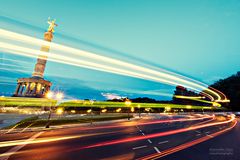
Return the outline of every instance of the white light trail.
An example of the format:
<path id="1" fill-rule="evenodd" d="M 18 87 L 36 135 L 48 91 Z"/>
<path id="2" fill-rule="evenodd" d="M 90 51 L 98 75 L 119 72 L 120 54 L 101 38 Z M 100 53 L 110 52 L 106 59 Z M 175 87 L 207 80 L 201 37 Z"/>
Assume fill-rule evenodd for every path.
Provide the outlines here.
<path id="1" fill-rule="evenodd" d="M 176 74 L 169 72 L 163 73 L 165 72 L 144 67 L 126 62 L 108 57 L 96 54 L 78 49 L 55 43 L 51 42 L 51 43 L 43 40 L 24 35 L 2 29 L 0 29 L 0 36 L 7 39 L 15 41 L 23 42 L 35 45 L 47 45 L 51 47 L 51 49 L 57 50 L 61 52 L 65 52 L 65 56 L 60 55 L 51 51 L 48 55 L 50 60 L 61 63 L 82 67 L 97 70 L 128 76 L 159 82 L 172 85 L 179 85 L 199 92 L 203 91 L 206 96 L 206 94 L 213 100 L 222 101 L 220 94 L 222 93 L 207 88 L 207 85 L 192 79 Z M 10 52 L 21 55 L 35 57 L 40 54 L 46 54 L 46 52 L 42 52 L 38 50 L 19 46 L 1 42 L 0 45 L 0 49 L 8 50 Z M 71 54 L 79 57 L 70 58 Z M 90 60 L 79 59 L 83 57 L 87 58 Z"/>

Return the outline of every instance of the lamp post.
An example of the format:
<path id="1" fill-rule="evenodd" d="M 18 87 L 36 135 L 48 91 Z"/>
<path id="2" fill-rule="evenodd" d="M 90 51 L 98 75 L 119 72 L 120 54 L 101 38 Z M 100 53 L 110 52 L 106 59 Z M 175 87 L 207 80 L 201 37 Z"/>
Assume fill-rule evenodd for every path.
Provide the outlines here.
<path id="1" fill-rule="evenodd" d="M 128 120 L 130 120 L 130 114 L 129 111 L 130 113 L 129 109 L 131 108 L 129 108 L 131 105 L 131 101 L 128 99 L 126 99 L 125 104 L 128 108 L 127 107 L 128 113 Z"/>
<path id="2" fill-rule="evenodd" d="M 90 113 L 90 118 L 91 116 L 90 120 L 91 119 L 90 123 L 92 126 L 92 117 L 93 119 L 92 114 L 92 106 L 90 110 L 89 108 L 87 111 L 87 113 Z"/>
<path id="3" fill-rule="evenodd" d="M 48 121 L 47 120 L 46 128 L 49 128 L 50 126 L 50 120 L 52 112 L 52 105 L 51 105 L 49 110 Z M 60 100 L 62 100 L 64 96 L 63 93 L 59 92 L 57 93 L 56 93 L 55 97 L 60 103 Z M 46 98 L 51 99 L 54 97 L 54 93 L 50 91 L 46 94 Z M 57 110 L 58 115 L 59 114 L 62 114 L 63 112 L 62 108 L 61 110 Z"/>
<path id="4" fill-rule="evenodd" d="M 90 102 L 91 108 L 92 109 L 87 110 L 87 113 L 90 113 L 91 121 L 91 126 L 93 123 L 93 106 L 91 106 L 95 103 L 94 102 L 93 100 L 88 101 Z"/>
<path id="5" fill-rule="evenodd" d="M 139 115 L 139 119 L 141 117 L 140 112 L 141 114 L 140 110 L 140 106 L 141 107 L 138 103 Z"/>

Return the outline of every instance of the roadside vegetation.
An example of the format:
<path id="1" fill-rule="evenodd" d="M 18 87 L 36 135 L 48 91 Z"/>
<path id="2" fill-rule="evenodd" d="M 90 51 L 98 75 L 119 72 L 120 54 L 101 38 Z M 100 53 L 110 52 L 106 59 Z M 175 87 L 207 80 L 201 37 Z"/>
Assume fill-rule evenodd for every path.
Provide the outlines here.
<path id="1" fill-rule="evenodd" d="M 70 118 L 65 117 L 61 118 L 56 118 L 50 119 L 49 124 L 51 126 L 61 125 L 70 124 L 89 123 L 103 121 L 116 120 L 123 119 L 127 119 L 128 117 L 132 118 L 133 116 L 131 115 L 120 114 L 116 115 L 99 115 L 89 116 L 85 116 Z M 41 119 L 37 116 L 35 116 L 33 117 L 24 119 L 16 124 L 3 128 L 5 129 L 9 129 L 14 127 L 15 129 L 18 128 L 41 127 L 45 127 L 48 122 L 48 119 Z"/>

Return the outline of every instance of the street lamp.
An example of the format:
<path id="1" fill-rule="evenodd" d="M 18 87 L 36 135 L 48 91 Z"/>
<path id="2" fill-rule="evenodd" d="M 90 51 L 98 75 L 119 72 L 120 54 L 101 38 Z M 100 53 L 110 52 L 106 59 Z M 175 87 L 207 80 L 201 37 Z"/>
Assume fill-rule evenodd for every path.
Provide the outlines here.
<path id="1" fill-rule="evenodd" d="M 51 99 L 53 96 L 53 92 L 50 91 L 46 93 L 46 97 L 49 99 Z"/>
<path id="2" fill-rule="evenodd" d="M 128 99 L 126 99 L 125 104 L 127 107 L 130 107 L 131 105 L 131 101 Z M 130 108 L 126 109 L 128 110 L 128 120 L 130 120 L 129 109 Z"/>
<path id="3" fill-rule="evenodd" d="M 102 109 L 101 112 L 103 113 L 107 112 L 107 109 Z"/>
<path id="4" fill-rule="evenodd" d="M 59 92 L 57 93 L 56 94 L 56 99 L 61 100 L 62 100 L 64 96 L 63 93 Z"/>
<path id="5" fill-rule="evenodd" d="M 89 109 L 88 108 L 87 113 L 90 113 L 91 119 L 91 125 L 92 123 L 92 106 L 91 109 Z"/>
<path id="6" fill-rule="evenodd" d="M 62 100 L 64 96 L 63 93 L 59 92 L 57 94 L 56 92 L 55 98 L 59 101 L 61 101 Z M 48 119 L 46 126 L 46 128 L 49 128 L 50 126 L 50 121 L 52 109 L 51 110 L 52 106 L 52 104 L 50 107 Z M 48 99 L 52 99 L 54 97 L 54 93 L 50 91 L 48 92 L 47 92 L 46 96 Z M 57 114 L 62 114 L 63 113 L 63 109 L 62 108 L 58 108 L 60 109 L 57 109 Z"/>
<path id="7" fill-rule="evenodd" d="M 91 113 L 92 111 L 93 110 L 89 109 L 88 108 L 87 113 Z"/>
<path id="8" fill-rule="evenodd" d="M 117 111 L 115 112 L 121 112 L 121 108 L 119 108 L 115 110 Z"/>
<path id="9" fill-rule="evenodd" d="M 58 108 L 56 112 L 59 116 L 60 115 L 63 113 L 63 108 Z"/>
<path id="10" fill-rule="evenodd" d="M 138 105 L 139 115 L 139 119 L 141 117 L 140 114 L 141 113 L 140 110 L 141 107 L 139 103 Z"/>

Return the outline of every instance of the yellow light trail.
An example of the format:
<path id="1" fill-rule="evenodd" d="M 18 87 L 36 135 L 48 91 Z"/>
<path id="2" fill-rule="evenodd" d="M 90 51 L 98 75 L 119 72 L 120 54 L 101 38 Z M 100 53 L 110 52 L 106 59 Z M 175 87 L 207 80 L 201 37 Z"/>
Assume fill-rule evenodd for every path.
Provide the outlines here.
<path id="1" fill-rule="evenodd" d="M 211 104 L 215 107 L 221 107 L 221 104 L 217 103 L 216 101 L 212 102 L 213 101 L 202 100 L 206 97 L 197 96 L 199 97 L 195 96 L 196 97 L 192 96 L 182 96 L 174 95 L 175 98 L 186 99 L 197 101 L 205 103 L 207 103 Z M 223 101 L 222 99 L 221 101 Z"/>
<path id="2" fill-rule="evenodd" d="M 64 51 L 70 54 L 86 57 L 92 59 L 99 61 L 110 63 L 110 65 L 117 65 L 121 67 L 126 68 L 125 70 L 98 64 L 96 63 L 83 61 L 79 60 L 73 59 L 71 61 L 78 64 L 77 66 L 99 70 L 119 74 L 118 71 L 121 74 L 135 77 L 145 79 L 157 81 L 168 84 L 175 85 L 181 85 L 199 92 L 203 90 L 208 96 L 212 97 L 211 100 L 215 100 L 222 101 L 221 96 L 216 92 L 212 90 L 207 88 L 205 84 L 202 83 L 183 76 L 172 75 L 169 73 L 165 73 L 133 64 L 119 60 L 99 55 L 89 52 L 74 48 L 58 44 L 52 42 L 50 43 L 46 41 L 28 36 L 9 31 L 0 28 L 0 36 L 4 37 L 8 39 L 16 40 L 21 42 L 25 42 L 36 45 L 47 45 L 54 49 Z M 62 57 L 69 59 L 67 56 L 59 57 L 61 55 L 54 54 L 57 58 L 53 61 L 59 61 L 60 63 Z M 157 76 L 162 77 L 160 78 L 152 76 L 146 74 L 151 74 Z M 14 48 L 18 52 L 26 52 L 21 50 Z M 128 71 L 129 68 L 135 70 L 132 72 Z M 139 73 L 136 73 L 136 71 L 140 72 L 144 72 L 145 74 Z M 213 99 L 212 95 L 217 98 L 218 99 Z M 35 50 L 34 52 L 38 53 L 40 52 Z M 1 44 L 0 45 L 2 47 L 6 47 Z M 80 66 L 78 62 L 82 63 Z M 13 48 L 8 48 L 9 49 L 13 50 Z M 27 54 L 32 54 L 31 52 Z M 206 93 L 209 92 L 210 94 Z M 96 67 L 101 67 L 99 68 Z"/>
<path id="3" fill-rule="evenodd" d="M 182 96 L 176 95 L 173 97 L 177 98 L 186 99 L 204 99 L 206 97 L 196 96 Z"/>
<path id="4" fill-rule="evenodd" d="M 22 140 L 6 141 L 0 142 L 0 148 L 5 147 L 7 147 L 19 145 L 31 144 L 42 143 L 47 143 L 57 141 L 59 141 L 73 139 L 85 137 L 92 136 L 107 134 L 112 133 L 116 133 L 114 132 L 103 132 L 103 133 L 87 134 L 80 135 L 74 136 L 67 136 L 61 137 L 39 138 L 32 141 Z"/>

